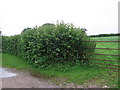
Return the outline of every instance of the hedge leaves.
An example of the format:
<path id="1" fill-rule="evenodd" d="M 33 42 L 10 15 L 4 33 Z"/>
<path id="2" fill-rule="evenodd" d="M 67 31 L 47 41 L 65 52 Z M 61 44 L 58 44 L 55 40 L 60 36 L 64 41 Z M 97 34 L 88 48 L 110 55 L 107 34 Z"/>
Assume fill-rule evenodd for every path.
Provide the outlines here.
<path id="1" fill-rule="evenodd" d="M 90 49 L 84 48 L 82 47 L 91 47 L 95 48 L 96 45 L 95 42 L 82 42 L 85 41 L 90 41 L 90 39 L 91 38 L 87 37 L 86 33 L 83 29 L 79 28 L 77 28 L 73 25 L 71 24 L 57 23 L 56 25 L 52 24 L 45 24 L 42 26 L 34 28 L 28 28 L 23 31 L 20 35 L 10 36 L 2 36 L 2 40 L 3 48 L 2 46 L 3 52 L 5 52 L 10 53 L 21 57 L 27 60 L 31 63 L 38 67 L 46 67 L 49 65 L 60 63 L 65 63 L 67 62 L 71 64 L 71 65 L 76 63 L 85 63 L 86 60 L 89 62 L 87 59 L 88 57 L 92 56 L 90 54 L 86 54 L 86 52 L 89 53 L 93 53 L 94 51 L 94 49 Z M 82 60 L 84 59 L 82 58 L 86 58 L 86 59 Z"/>

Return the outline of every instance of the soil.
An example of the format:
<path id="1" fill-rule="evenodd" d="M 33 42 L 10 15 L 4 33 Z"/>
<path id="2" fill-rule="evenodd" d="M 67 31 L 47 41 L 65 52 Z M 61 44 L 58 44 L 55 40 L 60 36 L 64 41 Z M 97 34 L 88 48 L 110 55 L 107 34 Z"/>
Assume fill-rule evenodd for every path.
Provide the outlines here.
<path id="1" fill-rule="evenodd" d="M 33 76 L 28 72 L 22 72 L 15 69 L 7 69 L 7 71 L 12 72 L 17 74 L 17 76 L 10 77 L 4 78 L 1 79 L 0 77 L 0 81 L 3 81 L 1 82 L 0 82 L 0 86 L 2 83 L 2 88 L 58 88 L 60 87 L 56 85 L 52 85 L 48 83 L 51 81 L 45 79 L 39 78 Z"/>

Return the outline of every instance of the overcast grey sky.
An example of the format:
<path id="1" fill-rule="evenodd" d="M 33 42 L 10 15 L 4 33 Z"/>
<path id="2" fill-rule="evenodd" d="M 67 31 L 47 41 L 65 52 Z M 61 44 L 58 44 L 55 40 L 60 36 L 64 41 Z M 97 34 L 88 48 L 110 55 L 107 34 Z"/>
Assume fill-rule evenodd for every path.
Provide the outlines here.
<path id="1" fill-rule="evenodd" d="M 118 33 L 118 1 L 120 0 L 0 0 L 0 27 L 3 34 L 4 35 L 11 35 L 20 34 L 23 29 L 29 27 L 33 27 L 37 25 L 40 26 L 45 23 L 56 23 L 57 19 L 59 21 L 63 20 L 66 23 L 72 23 L 77 27 L 85 28 L 88 30 L 87 33 L 89 35 L 107 33 Z"/>

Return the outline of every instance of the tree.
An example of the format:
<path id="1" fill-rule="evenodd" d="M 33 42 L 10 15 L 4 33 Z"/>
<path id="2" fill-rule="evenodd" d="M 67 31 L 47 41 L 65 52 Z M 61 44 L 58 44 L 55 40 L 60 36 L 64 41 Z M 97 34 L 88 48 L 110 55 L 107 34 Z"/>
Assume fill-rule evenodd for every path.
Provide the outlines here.
<path id="1" fill-rule="evenodd" d="M 32 28 L 27 27 L 29 28 L 25 28 L 21 33 L 21 34 L 31 29 Z"/>
<path id="2" fill-rule="evenodd" d="M 1 30 L 0 33 L 0 37 L 2 33 L 2 32 Z"/>
<path id="3" fill-rule="evenodd" d="M 55 25 L 50 23 L 46 23 L 41 26 L 53 26 Z"/>

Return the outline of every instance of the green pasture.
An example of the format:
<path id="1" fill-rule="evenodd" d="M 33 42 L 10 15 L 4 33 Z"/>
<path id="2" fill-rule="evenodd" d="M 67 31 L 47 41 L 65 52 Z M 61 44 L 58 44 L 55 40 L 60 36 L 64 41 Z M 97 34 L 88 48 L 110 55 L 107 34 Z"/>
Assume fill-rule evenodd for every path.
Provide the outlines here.
<path id="1" fill-rule="evenodd" d="M 96 49 L 95 52 L 95 53 L 100 54 L 106 54 L 115 55 L 119 55 L 118 52 L 118 50 L 109 50 L 109 48 L 118 49 L 119 47 L 119 43 L 117 42 L 96 42 L 96 48 L 105 48 L 107 49 Z M 93 40 L 98 41 L 118 41 L 120 37 L 116 36 L 113 36 L 109 37 L 96 37 L 92 38 Z M 100 55 L 93 55 L 92 58 L 101 59 L 109 60 L 118 61 L 119 59 L 119 57 L 118 56 L 114 56 Z M 109 64 L 118 65 L 118 62 L 112 62 L 106 61 L 94 60 L 90 60 L 98 63 L 104 63 Z M 99 66 L 113 67 L 117 68 L 117 66 L 111 66 L 105 65 L 101 65 Z"/>
<path id="2" fill-rule="evenodd" d="M 119 41 L 120 36 L 110 36 L 106 37 L 90 37 L 93 39 L 97 41 Z"/>

